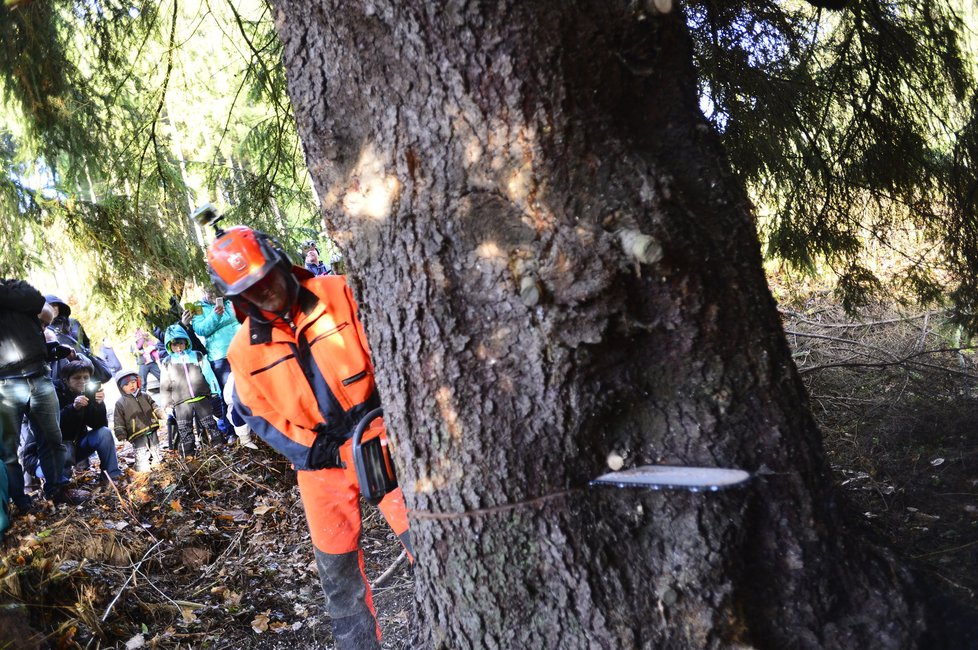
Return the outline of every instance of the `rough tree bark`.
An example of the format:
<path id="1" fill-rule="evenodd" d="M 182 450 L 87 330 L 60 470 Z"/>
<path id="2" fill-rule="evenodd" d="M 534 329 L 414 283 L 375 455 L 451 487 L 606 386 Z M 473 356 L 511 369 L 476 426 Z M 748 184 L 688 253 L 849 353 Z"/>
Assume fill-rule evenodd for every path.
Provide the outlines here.
<path id="1" fill-rule="evenodd" d="M 412 516 L 421 643 L 438 648 L 693 648 L 751 646 L 769 648 L 908 648 L 918 643 L 927 625 L 901 566 L 844 535 L 833 506 L 827 464 L 766 283 L 750 207 L 700 109 L 683 10 L 666 2 L 584 1 L 276 0 L 276 19 L 300 132 L 328 225 L 341 244 L 364 313 Z M 624 456 L 626 466 L 653 463 L 740 467 L 758 473 L 748 488 L 711 495 L 584 488 L 588 479 L 604 472 L 610 454 Z"/>

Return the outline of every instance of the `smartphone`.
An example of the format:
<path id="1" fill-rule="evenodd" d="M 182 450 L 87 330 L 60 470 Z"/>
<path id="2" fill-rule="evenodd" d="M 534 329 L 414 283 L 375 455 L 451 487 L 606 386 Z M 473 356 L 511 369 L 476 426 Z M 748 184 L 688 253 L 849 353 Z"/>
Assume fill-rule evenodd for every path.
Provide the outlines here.
<path id="1" fill-rule="evenodd" d="M 220 306 L 222 309 L 224 306 L 224 298 L 222 297 L 217 297 L 215 300 L 215 306 Z"/>
<path id="2" fill-rule="evenodd" d="M 97 392 L 101 389 L 102 385 L 99 381 L 91 380 L 85 385 L 85 390 L 83 394 L 90 400 L 94 400 Z"/>

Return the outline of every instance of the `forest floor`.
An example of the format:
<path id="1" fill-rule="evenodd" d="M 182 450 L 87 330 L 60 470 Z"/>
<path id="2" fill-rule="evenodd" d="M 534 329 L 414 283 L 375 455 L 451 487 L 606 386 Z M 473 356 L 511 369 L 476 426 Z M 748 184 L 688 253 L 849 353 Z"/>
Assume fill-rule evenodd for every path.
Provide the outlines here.
<path id="1" fill-rule="evenodd" d="M 263 446 L 261 450 L 208 450 L 189 463 L 172 455 L 150 478 L 128 478 L 117 488 L 94 489 L 95 470 L 76 476 L 76 494 L 90 498 L 78 508 L 46 506 L 38 512 L 17 518 L 0 547 L 0 648 L 212 648 L 216 649 L 332 647 L 312 553 L 293 473 L 287 463 Z M 783 306 L 784 325 L 822 430 L 848 518 L 872 537 L 912 561 L 959 600 L 978 605 L 978 421 L 978 373 L 972 349 L 962 349 L 957 330 L 935 312 L 901 313 L 885 308 L 868 309 L 853 320 L 825 299 L 815 298 Z M 374 508 L 364 507 L 365 568 L 371 582 L 382 582 L 373 592 L 388 649 L 406 647 L 414 608 L 412 575 L 395 538 Z M 132 464 L 130 445 L 120 449 L 122 464 Z"/>
<path id="2" fill-rule="evenodd" d="M 847 520 L 878 544 L 892 548 L 951 599 L 978 608 L 978 357 L 975 345 L 939 311 L 901 310 L 880 306 L 864 308 L 854 319 L 820 295 L 782 310 L 784 326 L 801 376 L 807 387 L 813 412 L 821 430 Z M 972 620 L 970 626 L 978 629 L 978 620 Z"/>
<path id="3" fill-rule="evenodd" d="M 162 470 L 121 482 L 120 488 L 94 489 L 95 469 L 76 476 L 74 495 L 89 499 L 75 508 L 45 504 L 46 510 L 16 518 L 0 550 L 0 648 L 209 648 L 213 649 L 276 648 L 295 650 L 331 646 L 311 545 L 293 472 L 286 461 L 264 446 L 258 452 L 242 448 L 203 451 L 193 462 L 169 455 Z M 376 585 L 374 599 L 385 634 L 384 648 L 401 648 L 398 639 L 407 638 L 413 605 L 413 591 L 409 565 L 401 555 L 401 546 L 376 509 L 364 505 L 363 547 L 366 576 Z M 131 445 L 121 450 L 120 464 L 132 463 Z"/>

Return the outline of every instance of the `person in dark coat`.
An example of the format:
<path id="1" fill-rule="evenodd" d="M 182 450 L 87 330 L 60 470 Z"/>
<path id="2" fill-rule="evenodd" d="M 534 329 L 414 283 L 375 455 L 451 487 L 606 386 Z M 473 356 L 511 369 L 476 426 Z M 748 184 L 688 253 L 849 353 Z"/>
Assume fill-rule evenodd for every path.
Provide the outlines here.
<path id="1" fill-rule="evenodd" d="M 49 375 L 48 357 L 50 353 L 41 329 L 54 318 L 54 309 L 46 303 L 44 296 L 28 283 L 17 279 L 1 279 L 0 284 L 0 450 L 5 466 L 6 479 L 10 497 L 22 512 L 32 508 L 32 500 L 24 493 L 23 476 L 17 457 L 22 422 L 26 414 L 37 436 L 40 465 L 51 480 L 45 481 L 44 495 L 58 503 L 77 503 L 64 490 L 59 478 L 64 461 L 57 394 Z"/>
<path id="2" fill-rule="evenodd" d="M 78 355 L 82 356 L 92 364 L 94 377 L 102 383 L 111 379 L 112 372 L 104 360 L 96 355 L 90 350 L 88 337 L 77 320 L 70 318 L 71 308 L 67 303 L 53 294 L 48 294 L 44 299 L 55 309 L 55 317 L 47 329 L 48 339 L 52 333 L 58 343 L 72 347 Z M 63 366 L 72 359 L 63 359 L 52 363 L 51 376 L 52 381 L 57 381 L 60 377 Z"/>
<path id="3" fill-rule="evenodd" d="M 94 453 L 98 455 L 101 469 L 100 477 L 104 482 L 106 475 L 116 481 L 123 474 L 119 468 L 114 438 L 108 424 L 105 396 L 100 383 L 92 381 L 92 365 L 86 360 L 80 359 L 68 363 L 62 370 L 61 380 L 56 385 L 60 408 L 60 426 L 64 444 L 75 452 L 73 460 L 84 460 Z"/>

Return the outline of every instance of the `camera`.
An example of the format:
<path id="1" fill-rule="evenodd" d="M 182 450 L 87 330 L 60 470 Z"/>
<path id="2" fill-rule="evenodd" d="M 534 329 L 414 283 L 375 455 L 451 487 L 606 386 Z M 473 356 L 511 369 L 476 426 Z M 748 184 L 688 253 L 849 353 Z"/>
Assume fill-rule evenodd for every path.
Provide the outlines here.
<path id="1" fill-rule="evenodd" d="M 215 224 L 223 217 L 219 215 L 215 206 L 209 203 L 207 203 L 193 212 L 191 216 L 194 221 L 201 227 Z"/>
<path id="2" fill-rule="evenodd" d="M 74 352 L 74 349 L 70 346 L 55 342 L 47 342 L 47 361 L 51 362 L 55 362 L 68 357 Z"/>
<path id="3" fill-rule="evenodd" d="M 91 380 L 86 383 L 85 388 L 84 394 L 90 401 L 95 399 L 95 395 L 100 389 L 101 391 L 102 384 L 95 380 Z"/>

